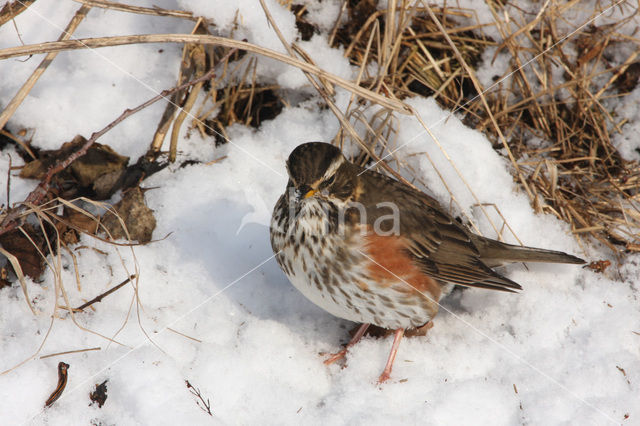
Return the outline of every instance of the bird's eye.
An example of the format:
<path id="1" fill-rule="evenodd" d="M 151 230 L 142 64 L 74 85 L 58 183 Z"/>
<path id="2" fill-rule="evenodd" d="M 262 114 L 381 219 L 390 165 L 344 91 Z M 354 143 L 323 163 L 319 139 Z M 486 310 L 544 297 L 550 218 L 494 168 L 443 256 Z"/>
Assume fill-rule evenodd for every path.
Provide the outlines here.
<path id="1" fill-rule="evenodd" d="M 325 183 L 325 186 L 329 186 L 333 184 L 335 181 L 335 174 L 323 182 Z"/>

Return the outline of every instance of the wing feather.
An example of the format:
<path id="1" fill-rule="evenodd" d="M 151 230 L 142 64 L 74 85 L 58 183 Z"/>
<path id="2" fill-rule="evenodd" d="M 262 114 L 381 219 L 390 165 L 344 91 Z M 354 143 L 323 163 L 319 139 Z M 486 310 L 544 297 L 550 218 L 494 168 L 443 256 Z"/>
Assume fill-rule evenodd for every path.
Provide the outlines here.
<path id="1" fill-rule="evenodd" d="M 364 172 L 368 178 L 361 180 L 362 190 L 357 200 L 367 206 L 367 220 L 371 225 L 380 215 L 375 208 L 381 201 L 396 203 L 400 214 L 400 234 L 407 242 L 407 250 L 425 274 L 439 281 L 469 287 L 476 287 L 511 292 L 522 289 L 520 285 L 494 271 L 481 260 L 480 250 L 476 243 L 477 239 L 466 227 L 458 222 L 441 208 L 437 200 L 392 179 L 374 172 Z"/>

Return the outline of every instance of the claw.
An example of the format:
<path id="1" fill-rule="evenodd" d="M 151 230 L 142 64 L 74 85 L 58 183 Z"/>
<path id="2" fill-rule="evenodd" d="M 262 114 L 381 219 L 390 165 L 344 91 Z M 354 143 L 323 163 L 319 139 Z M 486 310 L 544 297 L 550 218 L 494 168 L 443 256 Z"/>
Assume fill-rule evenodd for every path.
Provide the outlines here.
<path id="1" fill-rule="evenodd" d="M 351 340 L 345 347 L 345 348 L 338 352 L 330 355 L 324 362 L 325 365 L 329 365 L 336 361 L 341 359 L 345 357 L 347 352 L 349 348 L 356 344 L 362 337 L 365 333 L 370 324 L 366 323 L 367 324 L 362 324 L 355 334 Z"/>

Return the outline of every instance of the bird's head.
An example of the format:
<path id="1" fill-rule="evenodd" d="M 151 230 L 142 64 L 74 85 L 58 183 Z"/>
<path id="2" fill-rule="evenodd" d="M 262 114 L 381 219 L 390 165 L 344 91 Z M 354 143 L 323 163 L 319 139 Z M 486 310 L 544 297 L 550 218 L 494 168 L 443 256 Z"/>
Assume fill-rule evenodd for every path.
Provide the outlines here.
<path id="1" fill-rule="evenodd" d="M 338 148 L 330 144 L 321 142 L 309 142 L 300 145 L 293 150 L 286 163 L 291 184 L 295 190 L 297 198 L 304 199 L 316 196 L 329 199 L 334 198 L 345 200 L 351 196 L 355 188 L 356 174 L 355 166 L 346 159 Z"/>

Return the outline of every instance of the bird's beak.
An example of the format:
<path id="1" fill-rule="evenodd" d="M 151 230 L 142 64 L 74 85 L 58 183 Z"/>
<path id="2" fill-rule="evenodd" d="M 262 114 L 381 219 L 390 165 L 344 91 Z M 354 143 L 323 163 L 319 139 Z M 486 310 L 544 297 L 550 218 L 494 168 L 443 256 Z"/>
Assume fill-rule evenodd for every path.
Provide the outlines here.
<path id="1" fill-rule="evenodd" d="M 319 191 L 315 190 L 310 190 L 304 195 L 304 199 L 306 199 L 312 196 Z"/>

